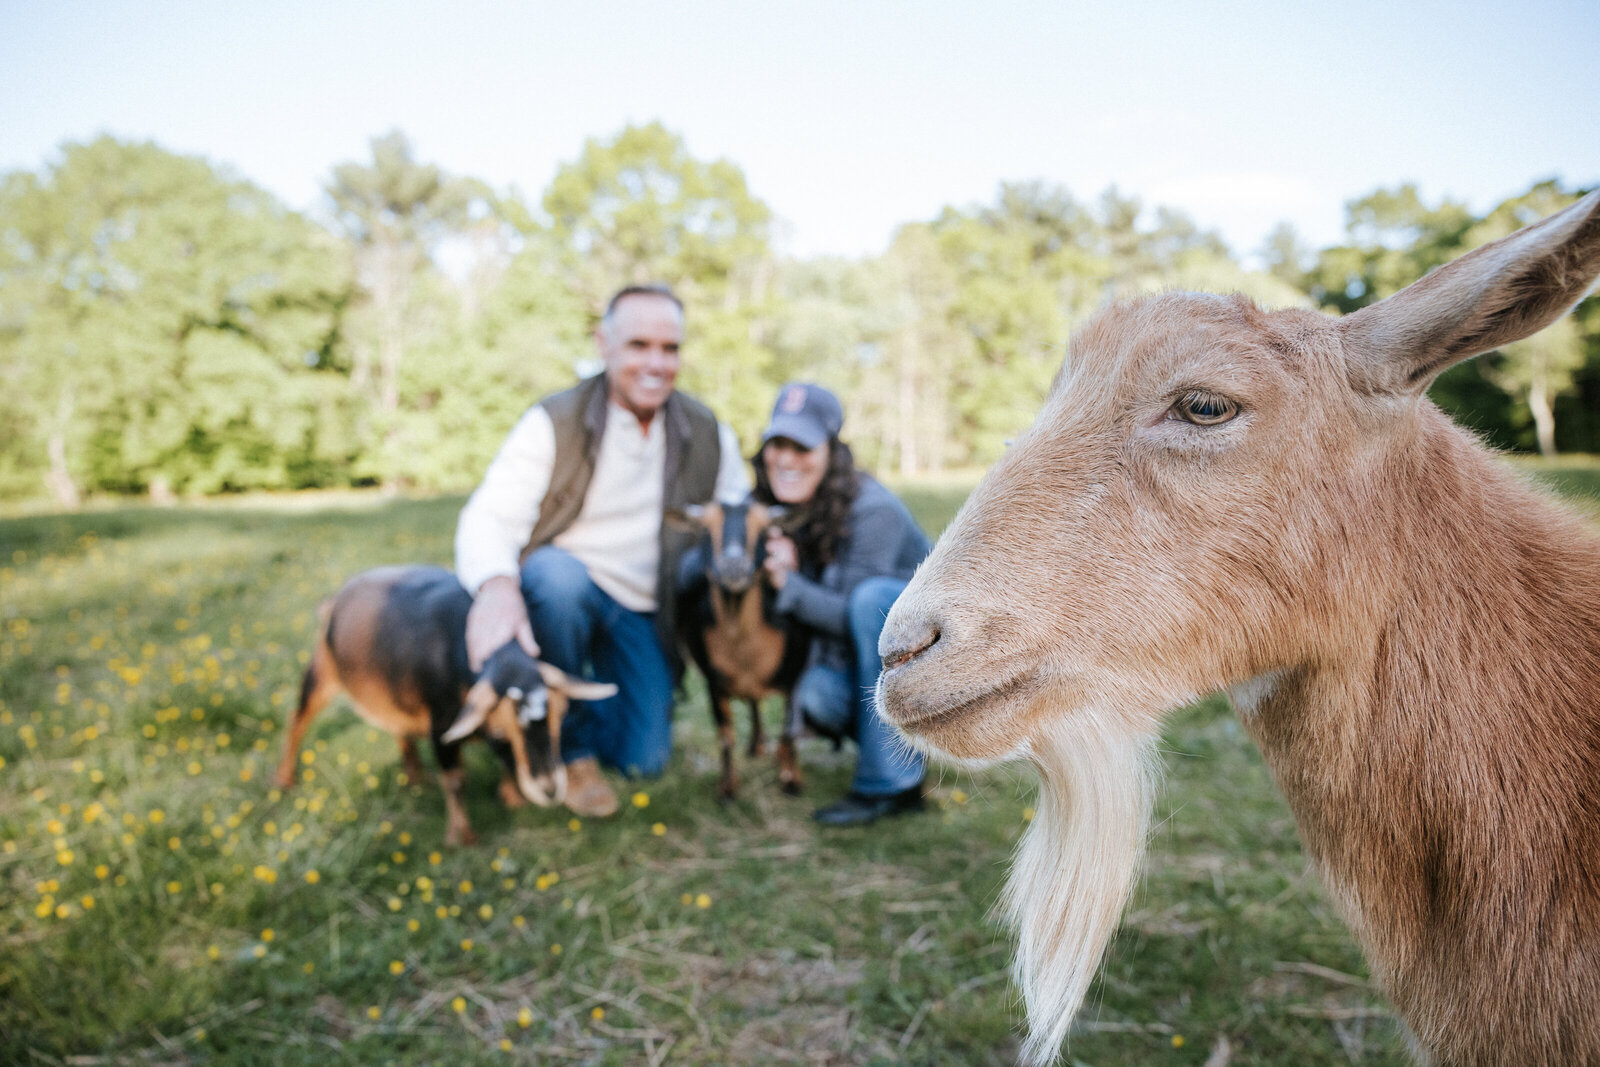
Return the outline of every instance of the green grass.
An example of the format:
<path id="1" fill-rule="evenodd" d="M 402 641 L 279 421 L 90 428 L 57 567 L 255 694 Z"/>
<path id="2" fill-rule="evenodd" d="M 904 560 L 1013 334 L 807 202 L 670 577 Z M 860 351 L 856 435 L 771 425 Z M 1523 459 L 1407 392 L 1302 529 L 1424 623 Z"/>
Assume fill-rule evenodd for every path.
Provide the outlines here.
<path id="1" fill-rule="evenodd" d="M 678 708 L 676 756 L 665 778 L 630 786 L 618 817 L 570 825 L 566 811 L 499 808 L 490 754 L 468 749 L 476 848 L 445 850 L 439 790 L 401 781 L 394 744 L 340 708 L 312 728 L 307 780 L 281 796 L 268 783 L 321 598 L 356 570 L 392 561 L 447 561 L 458 500 L 368 500 L 112 511 L 0 521 L 0 1062 L 323 1063 L 1014 1063 L 1018 1010 L 1006 972 L 1009 940 L 988 918 L 1033 798 L 1024 771 L 938 772 L 931 813 L 855 831 L 822 832 L 809 821 L 811 805 L 846 788 L 854 753 L 806 742 L 807 797 L 780 796 L 770 763 L 750 767 L 738 802 L 715 804 L 715 750 L 698 686 Z M 1168 784 L 1145 878 L 1068 1050 L 1080 1064 L 1201 1064 L 1225 1040 L 1232 1064 L 1403 1063 L 1395 1027 L 1300 852 L 1291 820 L 1259 756 L 1216 698 L 1176 714 L 1166 736 Z M 962 485 L 902 488 L 929 531 L 941 529 L 965 493 Z"/>

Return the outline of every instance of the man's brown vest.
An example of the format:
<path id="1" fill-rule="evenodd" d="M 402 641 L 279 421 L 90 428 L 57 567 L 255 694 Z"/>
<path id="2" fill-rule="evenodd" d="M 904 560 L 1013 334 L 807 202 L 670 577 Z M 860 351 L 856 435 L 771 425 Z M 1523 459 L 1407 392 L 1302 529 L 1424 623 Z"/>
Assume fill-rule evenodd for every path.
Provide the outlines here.
<path id="1" fill-rule="evenodd" d="M 547 544 L 573 524 L 582 509 L 592 477 L 609 409 L 607 380 L 602 373 L 541 401 L 554 426 L 555 456 L 549 487 L 541 504 L 539 517 L 521 557 L 524 561 L 532 551 Z M 656 417 L 664 419 L 665 443 L 664 508 L 670 509 L 709 502 L 714 495 L 721 458 L 717 421 L 708 407 L 681 392 L 674 391 Z M 657 597 L 656 628 L 676 682 L 684 666 L 676 641 L 674 585 L 678 559 L 696 540 L 695 531 L 662 521 L 660 533 L 660 556 L 656 592 Z"/>

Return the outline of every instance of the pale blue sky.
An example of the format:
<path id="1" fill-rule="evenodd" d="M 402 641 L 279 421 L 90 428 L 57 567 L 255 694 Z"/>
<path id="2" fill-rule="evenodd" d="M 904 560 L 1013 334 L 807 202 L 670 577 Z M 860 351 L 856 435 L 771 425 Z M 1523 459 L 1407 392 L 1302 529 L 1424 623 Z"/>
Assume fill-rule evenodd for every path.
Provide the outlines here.
<path id="1" fill-rule="evenodd" d="M 780 248 L 797 254 L 881 252 L 896 224 L 992 198 L 1000 180 L 1047 179 L 1091 199 L 1107 186 L 1185 210 L 1247 254 L 1281 218 L 1318 246 L 1340 239 L 1345 201 L 1377 187 L 1414 179 L 1430 199 L 1450 194 L 1481 210 L 1547 176 L 1585 187 L 1600 184 L 1600 2 L 1593 0 L 1294 3 L 873 3 L 495 3 L 486 1 L 361 3 L 0 2 L 0 170 L 40 167 L 60 143 L 108 132 L 206 156 L 269 188 L 295 207 L 310 207 L 334 163 L 366 156 L 369 137 L 398 126 L 429 162 L 536 195 L 588 137 L 610 138 L 627 122 L 658 119 L 685 138 L 695 156 L 730 158 L 781 219 Z"/>

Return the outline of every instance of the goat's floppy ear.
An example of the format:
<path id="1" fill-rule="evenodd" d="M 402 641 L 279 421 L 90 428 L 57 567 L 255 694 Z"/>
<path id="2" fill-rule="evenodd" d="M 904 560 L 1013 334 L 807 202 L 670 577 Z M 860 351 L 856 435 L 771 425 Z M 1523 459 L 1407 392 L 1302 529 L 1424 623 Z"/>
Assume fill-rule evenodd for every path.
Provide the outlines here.
<path id="1" fill-rule="evenodd" d="M 786 536 L 792 536 L 794 529 L 803 522 L 805 513 L 803 509 L 795 508 L 780 504 L 775 504 L 767 508 L 769 523 L 769 528 L 775 528 Z"/>
<path id="2" fill-rule="evenodd" d="M 1531 335 L 1562 316 L 1581 299 L 1600 272 L 1600 193 L 1599 189 L 1560 212 L 1457 259 L 1388 298 L 1345 317 L 1339 323 L 1352 382 L 1362 392 L 1419 395 L 1440 372 L 1459 361 Z"/>
<path id="3" fill-rule="evenodd" d="M 705 506 L 700 504 L 690 504 L 679 507 L 665 509 L 664 517 L 671 524 L 683 527 L 690 527 L 698 529 L 702 526 L 705 513 Z"/>
<path id="4" fill-rule="evenodd" d="M 550 664 L 540 661 L 539 670 L 546 685 L 575 699 L 584 700 L 595 700 L 604 699 L 616 695 L 618 688 L 615 684 L 592 682 L 571 676 Z"/>
<path id="5" fill-rule="evenodd" d="M 458 742 L 479 729 L 500 699 L 492 687 L 487 681 L 479 681 L 471 687 L 467 695 L 462 711 L 455 722 L 441 738 L 442 742 L 451 743 Z"/>

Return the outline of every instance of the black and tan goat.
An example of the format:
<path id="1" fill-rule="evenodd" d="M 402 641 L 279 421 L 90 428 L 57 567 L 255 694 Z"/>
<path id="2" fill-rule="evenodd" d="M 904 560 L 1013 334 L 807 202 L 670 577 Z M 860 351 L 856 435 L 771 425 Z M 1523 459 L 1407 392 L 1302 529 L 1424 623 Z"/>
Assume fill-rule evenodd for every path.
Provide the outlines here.
<path id="1" fill-rule="evenodd" d="M 460 743 L 475 733 L 485 738 L 504 766 L 499 796 L 511 808 L 528 801 L 545 807 L 562 801 L 567 783 L 559 752 L 561 727 L 570 699 L 598 700 L 615 694 L 615 685 L 586 682 L 532 658 L 513 640 L 492 654 L 480 673 L 469 670 L 464 634 L 472 597 L 448 570 L 423 565 L 371 569 L 352 578 L 322 609 L 322 626 L 291 723 L 275 781 L 285 789 L 295 781 L 297 752 L 311 720 L 341 691 L 348 694 L 361 718 L 397 738 L 407 772 L 415 782 L 423 777 L 415 740 L 426 735 L 433 742 L 447 809 L 446 844 L 471 844 L 475 839 L 461 797 Z"/>
<path id="2" fill-rule="evenodd" d="M 765 745 L 759 702 L 769 695 L 782 695 L 786 706 L 777 748 L 779 781 L 784 793 L 799 794 L 803 784 L 795 746 L 803 725 L 791 694 L 805 663 L 810 634 L 801 626 L 776 616 L 772 606 L 776 596 L 763 567 L 767 531 L 778 519 L 778 511 L 752 501 L 737 505 L 707 504 L 683 510 L 683 517 L 704 527 L 709 543 L 703 582 L 688 582 L 679 611 L 680 633 L 689 655 L 706 678 L 709 700 L 721 747 L 720 798 L 731 799 L 739 786 L 733 760 L 736 738 L 731 711 L 732 700 L 744 700 L 750 709 L 751 732 L 748 753 L 752 759 L 761 756 Z"/>

